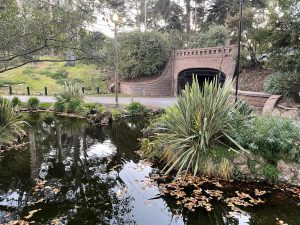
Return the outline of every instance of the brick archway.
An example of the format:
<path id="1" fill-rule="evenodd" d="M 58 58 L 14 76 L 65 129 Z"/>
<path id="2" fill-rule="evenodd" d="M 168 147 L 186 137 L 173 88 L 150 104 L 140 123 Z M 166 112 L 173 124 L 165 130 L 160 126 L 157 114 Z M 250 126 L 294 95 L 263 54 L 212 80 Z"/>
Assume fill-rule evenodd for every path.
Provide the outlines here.
<path id="1" fill-rule="evenodd" d="M 236 64 L 235 59 L 235 53 L 236 46 L 229 46 L 225 47 L 217 47 L 193 49 L 177 50 L 173 51 L 169 60 L 162 73 L 152 77 L 124 80 L 120 82 L 120 92 L 132 95 L 143 96 L 176 96 L 178 92 L 178 75 L 182 71 L 193 68 L 207 68 L 220 71 L 226 76 L 226 80 L 230 80 L 233 76 Z"/>

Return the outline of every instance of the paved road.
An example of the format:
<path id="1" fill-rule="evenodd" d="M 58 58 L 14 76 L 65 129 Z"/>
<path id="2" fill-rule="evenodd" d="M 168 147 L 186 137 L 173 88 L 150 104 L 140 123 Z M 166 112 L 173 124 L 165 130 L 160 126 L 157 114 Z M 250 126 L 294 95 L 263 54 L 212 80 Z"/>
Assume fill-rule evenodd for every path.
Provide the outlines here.
<path id="1" fill-rule="evenodd" d="M 132 102 L 132 100 L 136 102 L 139 102 L 149 107 L 155 107 L 166 108 L 176 102 L 176 98 L 174 97 L 154 97 L 133 97 L 135 98 L 127 97 L 119 97 L 119 104 L 122 105 L 128 104 Z M 115 102 L 115 97 L 92 96 L 85 96 L 85 101 L 89 103 L 114 104 Z M 55 102 L 55 98 L 52 96 L 17 96 L 22 102 L 26 102 L 31 97 L 37 97 L 40 101 L 41 102 L 47 102 L 51 103 Z M 15 96 L 3 96 L 10 99 L 14 97 Z"/>

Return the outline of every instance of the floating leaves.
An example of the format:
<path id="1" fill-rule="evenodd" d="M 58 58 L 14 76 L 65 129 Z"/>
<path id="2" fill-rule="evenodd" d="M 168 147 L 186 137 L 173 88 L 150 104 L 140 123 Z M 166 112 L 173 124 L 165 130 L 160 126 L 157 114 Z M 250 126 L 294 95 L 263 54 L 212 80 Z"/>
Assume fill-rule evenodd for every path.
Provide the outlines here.
<path id="1" fill-rule="evenodd" d="M 260 198 L 268 192 L 264 190 L 254 189 L 250 194 L 250 190 L 248 188 L 248 193 L 241 191 L 229 192 L 227 198 L 224 197 L 224 193 L 222 189 L 224 188 L 219 179 L 210 179 L 206 177 L 196 177 L 192 175 L 186 175 L 184 176 L 180 176 L 176 179 L 170 182 L 163 182 L 159 184 L 159 189 L 162 196 L 167 196 L 172 197 L 177 199 L 176 204 L 181 205 L 191 211 L 195 211 L 196 208 L 200 207 L 204 208 L 207 212 L 213 210 L 213 201 L 221 201 L 228 205 L 234 213 L 239 213 L 243 212 L 237 207 L 246 207 L 253 206 L 266 203 Z M 168 180 L 161 177 L 155 176 L 155 180 Z"/>
<path id="2" fill-rule="evenodd" d="M 11 221 L 5 225 L 29 225 L 29 222 L 22 220 L 14 220 L 16 221 Z"/>
<path id="3" fill-rule="evenodd" d="M 293 188 L 286 188 L 286 190 L 292 192 L 293 193 L 293 197 L 300 199 L 300 189 L 296 187 L 291 187 Z"/>

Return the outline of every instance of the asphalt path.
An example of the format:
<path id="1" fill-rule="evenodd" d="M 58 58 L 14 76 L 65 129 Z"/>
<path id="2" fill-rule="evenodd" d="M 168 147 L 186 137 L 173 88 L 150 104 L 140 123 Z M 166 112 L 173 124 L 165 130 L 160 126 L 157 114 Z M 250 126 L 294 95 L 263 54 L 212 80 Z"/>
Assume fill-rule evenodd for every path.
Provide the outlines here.
<path id="1" fill-rule="evenodd" d="M 149 107 L 167 108 L 168 107 L 172 105 L 176 102 L 176 98 L 174 97 L 123 97 L 119 97 L 119 104 L 121 105 L 125 105 L 130 103 L 134 101 L 135 102 L 139 102 Z M 115 97 L 99 96 L 85 96 L 85 102 L 90 103 L 99 103 L 104 104 L 111 105 L 115 104 Z M 20 95 L 16 96 L 23 102 L 27 102 L 30 97 L 37 97 L 40 101 L 41 102 L 46 102 L 51 103 L 55 102 L 55 100 L 54 96 L 18 96 Z M 10 96 L 2 96 L 10 99 L 14 97 L 14 95 Z"/>

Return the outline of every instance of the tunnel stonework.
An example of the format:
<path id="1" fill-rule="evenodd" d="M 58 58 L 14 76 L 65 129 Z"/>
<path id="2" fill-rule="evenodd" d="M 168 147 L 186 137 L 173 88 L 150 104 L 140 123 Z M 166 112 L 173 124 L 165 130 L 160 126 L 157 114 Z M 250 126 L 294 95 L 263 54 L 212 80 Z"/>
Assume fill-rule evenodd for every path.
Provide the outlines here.
<path id="1" fill-rule="evenodd" d="M 226 80 L 231 80 L 234 73 L 236 63 L 235 58 L 236 46 L 228 46 L 224 47 L 215 47 L 194 49 L 174 50 L 172 53 L 170 58 L 163 71 L 158 75 L 150 77 L 121 80 L 119 89 L 121 93 L 123 93 L 135 96 L 176 96 L 178 92 L 178 77 L 181 72 L 188 69 L 199 68 L 197 69 L 207 68 L 221 71 L 226 76 Z"/>

